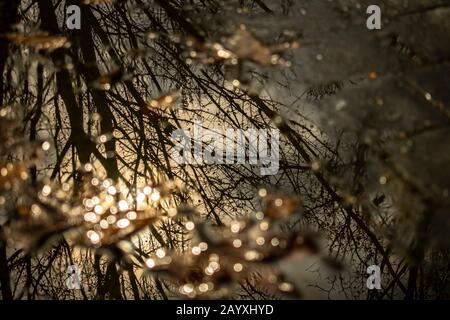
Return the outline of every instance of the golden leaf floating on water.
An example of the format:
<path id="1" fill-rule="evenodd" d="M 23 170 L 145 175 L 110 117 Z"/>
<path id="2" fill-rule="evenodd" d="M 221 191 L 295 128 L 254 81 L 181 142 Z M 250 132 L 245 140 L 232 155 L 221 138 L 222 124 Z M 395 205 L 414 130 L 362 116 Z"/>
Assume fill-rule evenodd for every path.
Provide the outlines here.
<path id="1" fill-rule="evenodd" d="M 225 58 L 235 56 L 236 58 L 251 61 L 263 65 L 276 64 L 280 62 L 280 56 L 277 54 L 287 49 L 294 48 L 298 48 L 299 44 L 295 41 L 291 42 L 286 42 L 279 44 L 275 44 L 273 45 L 264 43 L 250 33 L 245 26 L 241 26 L 225 43 L 225 47 L 228 51 L 219 50 L 217 55 L 221 55 Z"/>
<path id="2" fill-rule="evenodd" d="M 213 232 L 216 238 L 214 242 L 209 236 L 200 238 L 200 242 L 194 242 L 190 252 L 181 254 L 173 252 L 168 252 L 162 248 L 156 250 L 154 254 L 145 261 L 145 268 L 150 273 L 154 273 L 178 285 L 180 294 L 189 298 L 201 297 L 206 294 L 219 294 L 223 288 L 227 292 L 233 292 L 232 287 L 241 283 L 246 283 L 250 278 L 255 283 L 262 285 L 274 295 L 289 297 L 297 297 L 301 294 L 295 285 L 284 280 L 284 275 L 278 267 L 277 263 L 293 254 L 307 256 L 319 253 L 319 245 L 314 235 L 303 233 L 288 233 L 276 228 L 271 228 L 271 223 L 267 220 L 256 222 L 249 218 L 233 222 L 230 226 L 214 226 L 206 222 L 198 222 L 195 227 L 188 229 L 204 235 L 206 228 L 214 228 Z M 187 222 L 192 224 L 192 220 Z"/>
<path id="3" fill-rule="evenodd" d="M 14 163 L 8 163 L 4 164 L 0 163 L 0 191 L 7 190 L 11 189 L 16 181 L 22 181 L 27 179 L 28 175 L 28 169 L 25 163 L 21 162 Z"/>
<path id="4" fill-rule="evenodd" d="M 113 86 L 127 77 L 127 76 L 122 68 L 117 68 L 112 71 L 112 72 L 102 75 L 97 79 L 88 84 L 92 87 L 96 89 L 103 90 L 109 90 Z"/>
<path id="5" fill-rule="evenodd" d="M 107 246 L 118 243 L 122 239 L 127 238 L 139 232 L 144 228 L 160 220 L 154 214 L 149 212 L 149 210 L 136 211 L 130 210 L 113 214 L 109 209 L 102 214 L 91 217 L 92 212 L 85 213 L 85 219 L 96 219 L 86 224 L 87 230 L 85 231 L 81 240 L 82 244 L 89 247 L 92 246 L 96 247 L 103 246 Z"/>
<path id="6" fill-rule="evenodd" d="M 64 221 L 52 221 L 50 224 L 48 221 L 38 220 L 29 221 L 27 220 L 19 220 L 10 225 L 5 228 L 5 232 L 7 237 L 16 248 L 21 248 L 30 252 L 44 248 L 51 240 L 58 238 L 62 238 L 64 232 L 70 229 L 72 226 Z"/>
<path id="7" fill-rule="evenodd" d="M 149 108 L 158 109 L 164 111 L 173 108 L 177 101 L 180 99 L 181 95 L 181 90 L 179 89 L 170 92 L 159 97 L 151 100 L 148 104 Z"/>
<path id="8" fill-rule="evenodd" d="M 279 219 L 286 218 L 295 212 L 298 207 L 300 203 L 299 199 L 297 197 L 268 193 L 264 198 L 265 208 L 264 213 L 266 217 L 273 219 Z"/>
<path id="9" fill-rule="evenodd" d="M 200 297 L 206 293 L 210 294 L 223 288 L 227 288 L 238 284 L 251 278 L 257 273 L 264 275 L 257 283 L 262 284 L 275 293 L 280 293 L 298 295 L 298 290 L 292 285 L 288 286 L 286 282 L 282 281 L 282 275 L 274 268 L 270 266 L 261 264 L 257 261 L 248 261 L 248 256 L 252 253 L 256 254 L 254 250 L 242 249 L 226 246 L 214 247 L 210 249 L 206 247 L 202 248 L 201 244 L 192 248 L 193 255 L 188 255 L 168 254 L 162 249 L 157 249 L 155 257 L 147 259 L 146 266 L 150 273 L 154 273 L 161 277 L 178 284 L 180 293 L 185 296 L 192 298 Z"/>
<path id="10" fill-rule="evenodd" d="M 86 164 L 81 174 L 84 185 L 82 194 L 84 200 L 77 216 L 81 221 L 80 226 L 81 233 L 77 241 L 87 247 L 104 247 L 113 246 L 122 240 L 126 240 L 139 232 L 144 228 L 159 222 L 161 218 L 170 217 L 161 208 L 161 201 L 170 201 L 171 197 L 182 188 L 181 182 L 173 181 L 167 181 L 152 185 L 147 185 L 131 190 L 126 184 L 108 179 L 102 179 L 93 174 L 94 170 L 92 164 Z"/>
<path id="11" fill-rule="evenodd" d="M 60 48 L 69 46 L 70 44 L 69 40 L 63 36 L 57 36 L 51 35 L 46 32 L 35 32 L 30 34 L 14 33 L 9 33 L 4 36 L 12 42 L 28 46 L 36 50 L 43 50 L 51 52 L 55 50 Z"/>
<path id="12" fill-rule="evenodd" d="M 199 296 L 211 291 L 237 283 L 245 278 L 250 272 L 255 270 L 251 266 L 247 266 L 243 256 L 240 251 L 232 247 L 218 247 L 208 250 L 206 246 L 204 248 L 200 245 L 192 248 L 193 255 L 168 254 L 162 249 L 158 249 L 154 258 L 147 259 L 146 266 L 151 273 L 155 273 L 169 280 L 179 284 L 179 292 L 183 295 L 192 298 Z M 204 286 L 208 283 L 208 287 Z"/>
<path id="13" fill-rule="evenodd" d="M 253 36 L 246 28 L 239 28 L 237 32 L 232 36 L 228 40 L 226 46 L 229 50 L 235 54 L 238 58 L 248 60 L 264 65 L 271 63 L 272 52 L 269 46 L 264 44 Z"/>
<path id="14" fill-rule="evenodd" d="M 267 44 L 258 39 L 242 24 L 236 32 L 221 43 L 217 42 L 212 43 L 208 42 L 204 43 L 192 38 L 186 41 L 187 46 L 190 48 L 188 60 L 198 60 L 206 64 L 212 64 L 223 61 L 231 61 L 232 64 L 236 64 L 240 61 L 247 60 L 262 65 L 272 65 L 279 64 L 290 65 L 290 63 L 281 58 L 280 54 L 286 50 L 301 47 L 297 41 L 284 41 L 281 43 L 271 44 Z"/>

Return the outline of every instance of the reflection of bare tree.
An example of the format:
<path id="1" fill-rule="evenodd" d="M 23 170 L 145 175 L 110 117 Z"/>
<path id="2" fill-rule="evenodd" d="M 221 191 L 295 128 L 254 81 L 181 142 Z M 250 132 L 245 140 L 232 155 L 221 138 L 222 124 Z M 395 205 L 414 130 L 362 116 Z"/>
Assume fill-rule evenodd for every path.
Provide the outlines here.
<path id="1" fill-rule="evenodd" d="M 290 1 L 276 1 L 272 3 L 244 1 L 193 1 L 191 5 L 182 5 L 175 1 L 155 1 L 150 4 L 140 0 L 83 6 L 76 1 L 31 0 L 2 5 L 8 13 L 0 23 L 11 36 L 0 39 L 1 105 L 20 107 L 23 114 L 22 130 L 31 142 L 46 138 L 54 145 L 45 163 L 29 165 L 31 180 L 35 187 L 44 176 L 61 183 L 71 182 L 81 190 L 85 179 L 81 167 L 89 162 L 115 182 L 122 181 L 134 196 L 139 184 L 159 185 L 168 180 L 182 181 L 193 193 L 176 195 L 171 206 L 197 211 L 205 219 L 220 227 L 261 208 L 254 192 L 263 186 L 275 194 L 292 194 L 301 200 L 301 217 L 293 215 L 279 227 L 288 233 L 308 229 L 318 230 L 327 240 L 325 246 L 330 257 L 318 269 L 318 275 L 325 277 L 314 286 L 334 297 L 385 299 L 448 298 L 448 244 L 445 235 L 448 228 L 448 187 L 444 167 L 446 156 L 432 152 L 434 168 L 426 168 L 419 173 L 427 143 L 441 148 L 447 134 L 446 97 L 438 80 L 447 68 L 448 48 L 444 46 L 445 32 L 437 32 L 436 43 L 426 40 L 422 43 L 407 34 L 408 26 L 417 22 L 417 12 L 426 17 L 420 22 L 425 36 L 448 15 L 448 8 L 437 1 L 426 1 L 430 5 L 412 4 L 408 9 L 390 3 L 384 12 L 392 18 L 391 27 L 375 36 L 360 28 L 363 11 L 355 9 L 351 0 L 335 3 L 295 4 Z M 80 249 L 65 239 L 46 243 L 47 247 L 36 255 L 11 246 L 0 245 L 0 276 L 3 298 L 66 298 L 127 299 L 170 298 L 178 288 L 158 275 L 143 276 L 139 263 L 162 247 L 181 253 L 191 251 L 190 236 L 179 221 L 167 219 L 148 226 L 143 233 L 130 239 L 136 256 L 132 260 L 114 245 L 108 251 Z M 282 135 L 279 175 L 262 178 L 253 167 L 226 165 L 205 166 L 177 165 L 170 158 L 172 147 L 170 133 L 177 127 L 189 128 L 198 117 L 211 127 L 250 128 L 278 127 Z M 246 279 L 239 279 L 240 290 L 232 294 L 259 298 L 272 295 L 256 272 Z M 35 24 L 46 35 L 36 43 L 55 43 L 55 37 L 65 35 L 72 45 L 49 50 L 24 40 Z M 83 265 L 83 290 L 76 292 L 65 289 L 66 267 L 73 264 Z M 377 263 L 383 271 L 383 287 L 380 292 L 368 291 L 365 286 L 366 267 Z M 63 29 L 65 7 L 71 4 L 81 6 L 82 30 Z M 350 271 L 341 275 L 328 275 L 324 270 L 337 261 L 342 262 Z M 295 268 L 297 259 L 278 261 L 286 271 Z M 5 152 L 5 161 L 11 161 L 14 153 Z M 13 21 L 20 21 L 20 30 L 13 29 Z M 295 283 L 298 279 L 286 272 L 288 280 Z M 380 61 L 373 61 L 373 52 L 379 53 Z M 8 217 L 13 220 L 18 213 L 9 213 Z M 324 27 L 320 18 L 330 22 Z"/>

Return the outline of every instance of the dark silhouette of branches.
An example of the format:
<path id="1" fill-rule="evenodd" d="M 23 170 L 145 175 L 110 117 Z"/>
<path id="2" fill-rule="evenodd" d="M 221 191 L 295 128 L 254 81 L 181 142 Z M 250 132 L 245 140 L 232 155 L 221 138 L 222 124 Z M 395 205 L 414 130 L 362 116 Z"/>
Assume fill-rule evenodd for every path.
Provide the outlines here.
<path id="1" fill-rule="evenodd" d="M 289 1 L 210 1 L 136 0 L 86 4 L 79 1 L 25 0 L 1 3 L 0 73 L 1 137 L 8 141 L 0 150 L 0 167 L 8 171 L 0 179 L 0 279 L 2 299 L 169 299 L 181 294 L 186 297 L 266 298 L 318 296 L 324 298 L 375 299 L 448 299 L 448 174 L 446 170 L 448 125 L 448 5 L 440 1 L 411 2 L 408 6 L 383 1 L 383 29 L 369 32 L 365 26 L 367 1 L 319 1 L 300 3 Z M 280 133 L 279 172 L 273 176 L 261 176 L 257 166 L 229 164 L 177 164 L 172 158 L 174 143 L 170 135 L 179 128 L 192 130 L 200 118 L 205 128 L 234 129 L 277 129 Z M 372 291 L 366 288 L 366 268 L 371 265 L 381 266 L 382 290 Z M 69 4 L 81 7 L 81 30 L 68 30 L 65 21 Z M 68 265 L 83 266 L 81 290 L 66 287 Z M 311 273 L 317 276 L 313 284 L 302 280 Z M 411 25 L 421 30 L 412 36 Z M 216 271 L 216 255 L 222 266 Z M 33 229 L 33 237 L 23 235 Z M 206 148 L 206 141 L 195 141 Z M 120 220 L 128 225 L 117 227 Z"/>

